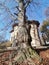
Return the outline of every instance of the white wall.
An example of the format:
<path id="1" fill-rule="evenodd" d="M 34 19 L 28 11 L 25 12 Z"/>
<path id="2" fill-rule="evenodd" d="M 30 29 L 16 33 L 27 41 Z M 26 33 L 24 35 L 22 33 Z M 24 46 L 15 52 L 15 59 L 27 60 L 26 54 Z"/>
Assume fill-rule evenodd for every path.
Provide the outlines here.
<path id="1" fill-rule="evenodd" d="M 37 25 L 33 23 L 34 24 L 31 24 L 30 34 L 32 38 L 31 45 L 32 46 L 40 46 L 40 42 L 38 34 L 38 29 Z"/>
<path id="2" fill-rule="evenodd" d="M 14 30 L 15 40 L 17 38 L 18 26 L 16 26 L 15 25 Z"/>
<path id="3" fill-rule="evenodd" d="M 14 32 L 15 31 L 11 32 L 10 41 L 13 42 L 14 38 Z"/>

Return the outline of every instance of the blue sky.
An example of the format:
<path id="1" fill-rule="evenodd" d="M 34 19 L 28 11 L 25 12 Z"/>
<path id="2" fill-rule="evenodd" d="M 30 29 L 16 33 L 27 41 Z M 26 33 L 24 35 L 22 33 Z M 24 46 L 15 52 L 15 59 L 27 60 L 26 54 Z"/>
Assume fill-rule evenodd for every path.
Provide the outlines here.
<path id="1" fill-rule="evenodd" d="M 44 19 L 45 21 L 46 18 L 45 13 L 44 13 L 46 8 L 49 7 L 49 0 L 34 0 L 34 2 L 35 2 L 37 3 L 33 5 L 33 2 L 30 4 L 31 5 L 27 7 L 27 11 L 26 15 L 27 15 L 29 20 L 38 20 L 40 23 L 41 25 Z M 1 28 L 2 29 L 4 29 L 4 27 L 6 27 L 6 24 L 10 22 L 11 20 L 9 13 L 8 13 L 4 7 L 0 5 L 0 32 L 1 30 L 0 35 L 2 34 Z M 3 0 L 0 0 L 0 4 L 4 2 L 6 3 L 4 3 L 6 7 L 10 9 L 10 13 L 11 11 L 14 16 L 13 12 L 14 13 L 17 12 L 16 9 L 13 8 L 18 4 L 14 1 L 16 0 L 5 0 L 7 1 Z M 5 29 L 4 32 L 5 34 L 6 32 L 6 39 L 9 39 L 10 35 L 9 31 L 10 31 L 10 30 L 11 29 L 9 25 L 9 30 L 8 28 L 7 26 L 7 28 L 8 30 L 5 32 Z M 38 5 L 36 7 L 36 4 L 40 4 Z M 16 16 L 15 15 L 15 17 L 16 17 Z"/>

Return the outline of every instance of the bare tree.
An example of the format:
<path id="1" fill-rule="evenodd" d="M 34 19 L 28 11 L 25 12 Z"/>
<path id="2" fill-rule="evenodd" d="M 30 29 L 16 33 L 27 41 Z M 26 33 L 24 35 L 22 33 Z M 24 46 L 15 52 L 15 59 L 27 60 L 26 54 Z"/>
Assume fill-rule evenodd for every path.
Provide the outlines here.
<path id="1" fill-rule="evenodd" d="M 18 8 L 18 2 L 17 2 L 18 0 L 4 0 L 4 1 L 2 1 L 0 0 L 0 10 L 2 11 L 0 13 L 1 18 L 3 16 L 3 19 L 1 19 L 0 23 L 2 23 L 4 25 L 3 28 L 2 27 L 0 28 L 0 32 L 3 32 L 4 33 L 4 31 L 8 31 L 9 28 L 11 28 L 11 26 L 13 23 L 18 21 L 18 18 L 17 17 L 18 17 L 18 14 L 20 12 L 20 9 Z M 38 7 L 40 5 L 40 1 L 34 1 L 34 0 L 23 0 L 24 1 L 24 4 L 26 9 L 26 12 L 25 13 L 27 12 L 27 8 L 28 8 L 28 11 L 30 7 L 30 10 L 31 12 L 33 11 L 32 7 L 35 7 L 35 8 Z M 13 4 L 13 7 L 10 8 L 6 5 L 11 2 L 13 3 L 14 1 L 15 5 Z M 15 11 L 13 12 L 13 10 Z M 12 13 L 11 10 L 12 10 Z M 6 23 L 5 23 L 6 20 Z M 32 1 L 30 2 L 30 1 Z M 4 14 L 4 13 L 6 13 Z M 5 16 L 4 16 L 5 15 Z"/>

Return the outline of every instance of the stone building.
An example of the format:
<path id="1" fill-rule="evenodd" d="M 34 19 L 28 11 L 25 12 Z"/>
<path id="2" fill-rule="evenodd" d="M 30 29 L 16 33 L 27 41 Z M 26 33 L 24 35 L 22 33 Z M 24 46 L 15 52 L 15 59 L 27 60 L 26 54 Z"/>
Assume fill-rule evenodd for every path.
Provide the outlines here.
<path id="1" fill-rule="evenodd" d="M 34 20 L 29 22 L 28 20 L 29 25 L 31 26 L 30 30 L 30 34 L 32 39 L 31 44 L 31 46 L 40 46 L 40 41 L 39 32 L 38 28 L 40 23 L 37 21 Z"/>
<path id="2" fill-rule="evenodd" d="M 30 43 L 32 47 L 35 46 L 40 46 L 41 44 L 40 45 L 40 40 L 38 28 L 40 23 L 37 21 L 33 20 L 31 21 L 27 21 L 26 23 L 26 27 L 29 26 L 28 29 L 29 30 L 28 33 L 30 34 L 31 38 L 31 42 Z M 19 26 L 18 28 L 18 23 L 16 23 L 12 25 L 12 29 L 14 29 L 10 31 L 11 37 L 10 35 L 10 40 L 13 44 L 13 41 L 16 41 L 17 39 L 17 33 Z"/>
<path id="3" fill-rule="evenodd" d="M 10 33 L 11 33 L 10 36 L 10 41 L 13 42 L 14 36 L 14 30 L 11 30 Z"/>

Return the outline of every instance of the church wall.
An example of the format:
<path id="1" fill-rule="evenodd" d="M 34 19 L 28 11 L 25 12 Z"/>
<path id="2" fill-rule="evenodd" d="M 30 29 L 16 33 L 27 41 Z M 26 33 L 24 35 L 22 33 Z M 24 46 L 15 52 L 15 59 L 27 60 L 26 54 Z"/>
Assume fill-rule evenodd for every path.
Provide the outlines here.
<path id="1" fill-rule="evenodd" d="M 38 29 L 38 28 L 36 24 L 31 24 L 30 34 L 32 39 L 31 44 L 31 46 L 40 46 L 40 42 L 39 38 L 38 34 L 39 36 Z"/>
<path id="2" fill-rule="evenodd" d="M 11 33 L 10 41 L 13 42 L 14 38 L 14 31 L 12 32 Z"/>
<path id="3" fill-rule="evenodd" d="M 18 26 L 15 26 L 14 28 L 14 32 L 15 38 L 15 40 L 17 36 Z"/>

